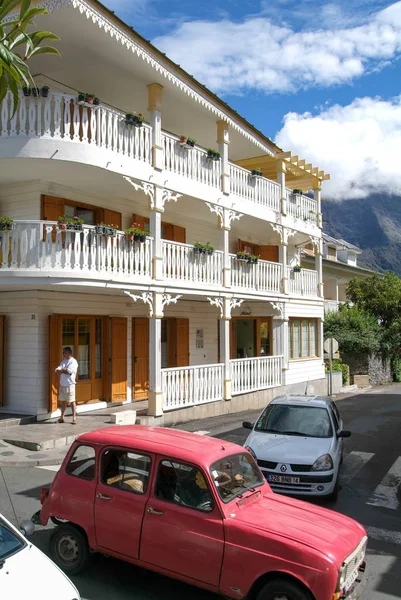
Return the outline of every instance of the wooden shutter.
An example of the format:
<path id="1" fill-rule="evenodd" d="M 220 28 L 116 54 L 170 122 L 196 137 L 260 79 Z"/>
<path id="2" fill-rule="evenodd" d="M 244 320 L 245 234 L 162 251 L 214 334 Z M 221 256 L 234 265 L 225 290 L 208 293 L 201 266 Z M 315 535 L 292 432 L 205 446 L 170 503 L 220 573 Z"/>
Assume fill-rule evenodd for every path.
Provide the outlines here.
<path id="1" fill-rule="evenodd" d="M 232 360 L 237 358 L 237 323 L 236 319 L 232 319 L 231 324 L 231 333 L 230 342 L 231 358 Z"/>
<path id="2" fill-rule="evenodd" d="M 265 245 L 259 247 L 259 251 L 260 257 L 263 260 L 274 262 L 279 262 L 279 247 L 275 245 Z"/>
<path id="3" fill-rule="evenodd" d="M 149 318 L 133 318 L 133 398 L 136 400 L 147 398 L 149 386 Z"/>
<path id="4" fill-rule="evenodd" d="M 189 319 L 175 318 L 176 348 L 176 367 L 189 366 Z"/>
<path id="5" fill-rule="evenodd" d="M 253 243 L 238 239 L 238 243 L 237 250 L 240 251 L 244 251 L 245 249 L 246 248 L 250 250 L 251 254 L 258 255 L 259 253 L 259 246 Z"/>
<path id="6" fill-rule="evenodd" d="M 113 317 L 110 319 L 111 323 L 111 386 L 110 397 L 112 401 L 126 400 L 127 394 L 127 318 Z"/>
<path id="7" fill-rule="evenodd" d="M 5 345 L 6 339 L 6 318 L 4 315 L 0 315 L 0 406 L 3 406 L 5 403 L 5 398 L 6 388 L 5 384 L 6 380 L 6 349 Z"/>
<path id="8" fill-rule="evenodd" d="M 122 230 L 122 216 L 120 212 L 115 211 L 107 209 L 103 209 L 102 212 L 102 221 L 107 224 L 111 224 L 116 225 L 119 230 Z"/>
<path id="9" fill-rule="evenodd" d="M 162 238 L 165 240 L 170 241 L 174 241 L 174 236 L 173 225 L 169 223 L 162 222 Z"/>
<path id="10" fill-rule="evenodd" d="M 55 369 L 60 363 L 62 358 L 61 351 L 61 317 L 58 315 L 49 315 L 49 331 L 48 335 L 49 357 L 49 411 L 53 412 L 57 409 L 58 403 L 59 375 L 55 373 Z"/>
<path id="11" fill-rule="evenodd" d="M 42 205 L 41 210 L 42 216 L 42 220 L 57 221 L 58 217 L 64 215 L 65 199 L 49 196 L 42 196 Z"/>
<path id="12" fill-rule="evenodd" d="M 141 216 L 136 214 L 132 214 L 132 220 L 138 224 L 140 228 L 149 230 L 150 222 L 148 217 Z"/>
<path id="13" fill-rule="evenodd" d="M 173 230 L 173 241 L 180 243 L 186 243 L 186 229 L 183 227 L 175 225 L 172 226 Z"/>

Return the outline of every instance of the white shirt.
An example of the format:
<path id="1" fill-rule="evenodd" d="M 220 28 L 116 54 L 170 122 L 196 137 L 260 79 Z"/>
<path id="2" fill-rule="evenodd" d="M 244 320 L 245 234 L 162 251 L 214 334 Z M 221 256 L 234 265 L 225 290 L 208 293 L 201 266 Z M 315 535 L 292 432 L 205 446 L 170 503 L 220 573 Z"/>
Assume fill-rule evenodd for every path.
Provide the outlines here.
<path id="1" fill-rule="evenodd" d="M 66 369 L 69 373 L 61 373 L 60 380 L 60 387 L 68 387 L 76 384 L 76 378 L 78 367 L 78 362 L 72 357 L 69 359 L 64 358 L 60 364 L 55 370 L 55 372 L 62 371 L 60 370 Z"/>

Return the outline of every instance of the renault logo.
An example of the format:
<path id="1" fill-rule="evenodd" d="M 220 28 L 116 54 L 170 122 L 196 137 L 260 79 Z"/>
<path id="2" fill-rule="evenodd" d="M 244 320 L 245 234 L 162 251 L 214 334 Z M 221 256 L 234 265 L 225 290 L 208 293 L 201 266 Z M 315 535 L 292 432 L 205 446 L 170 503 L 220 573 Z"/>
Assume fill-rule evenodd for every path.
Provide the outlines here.
<path id="1" fill-rule="evenodd" d="M 280 469 L 283 473 L 287 471 L 287 469 L 286 465 L 281 465 Z"/>

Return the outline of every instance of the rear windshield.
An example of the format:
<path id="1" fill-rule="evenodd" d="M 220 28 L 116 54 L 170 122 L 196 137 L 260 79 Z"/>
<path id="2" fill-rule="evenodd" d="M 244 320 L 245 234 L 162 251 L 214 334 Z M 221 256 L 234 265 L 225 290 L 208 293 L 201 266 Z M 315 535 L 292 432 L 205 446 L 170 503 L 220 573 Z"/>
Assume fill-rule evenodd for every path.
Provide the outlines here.
<path id="1" fill-rule="evenodd" d="M 269 404 L 256 423 L 255 431 L 307 437 L 326 438 L 332 437 L 333 433 L 331 423 L 327 409 L 323 407 L 319 407 L 294 405 Z"/>
<path id="2" fill-rule="evenodd" d="M 22 549 L 25 545 L 23 539 L 16 535 L 14 531 L 10 529 L 8 525 L 0 518 L 0 562 Z"/>
<path id="3" fill-rule="evenodd" d="M 226 503 L 230 502 L 233 498 L 239 497 L 247 491 L 253 490 L 264 484 L 264 479 L 252 456 L 248 453 L 238 453 L 219 460 L 213 463 L 210 468 L 210 472 L 220 497 Z"/>

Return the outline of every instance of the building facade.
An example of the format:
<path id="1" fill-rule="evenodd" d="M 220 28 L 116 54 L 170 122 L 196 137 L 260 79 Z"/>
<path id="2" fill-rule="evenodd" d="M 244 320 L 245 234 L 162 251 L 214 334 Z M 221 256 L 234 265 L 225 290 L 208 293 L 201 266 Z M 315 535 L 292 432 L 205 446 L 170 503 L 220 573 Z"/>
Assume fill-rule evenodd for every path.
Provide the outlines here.
<path id="1" fill-rule="evenodd" d="M 70 345 L 79 363 L 78 412 L 117 403 L 147 399 L 149 416 L 211 404 L 230 411 L 228 400 L 236 399 L 236 407 L 266 403 L 266 390 L 325 391 L 322 341 L 324 312 L 320 188 L 329 175 L 287 151 L 283 151 L 213 94 L 94 0 L 49 1 L 50 14 L 37 20 L 37 27 L 59 33 L 61 58 L 39 54 L 30 64 L 38 90 L 23 93 L 15 115 L 8 95 L 0 108 L 0 213 L 14 221 L 0 231 L 0 364 L 3 386 L 0 402 L 2 412 L 33 414 L 40 419 L 58 415 L 56 368 L 64 345 Z M 314 250 L 308 268 L 299 268 L 302 250 L 309 245 Z M 91 89 L 100 100 L 87 93 L 80 90 Z M 135 223 L 136 232 L 126 232 Z"/>

